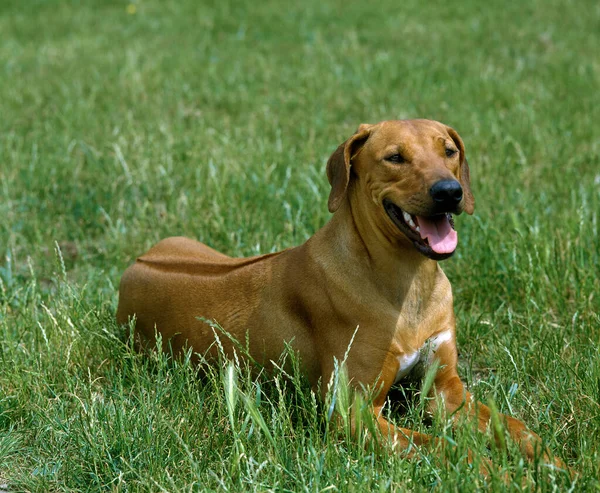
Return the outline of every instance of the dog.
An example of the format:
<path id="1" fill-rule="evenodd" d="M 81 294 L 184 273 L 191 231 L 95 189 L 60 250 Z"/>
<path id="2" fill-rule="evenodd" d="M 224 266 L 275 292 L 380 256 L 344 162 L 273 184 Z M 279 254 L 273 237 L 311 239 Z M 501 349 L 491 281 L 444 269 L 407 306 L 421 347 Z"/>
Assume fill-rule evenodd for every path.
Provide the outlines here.
<path id="1" fill-rule="evenodd" d="M 247 258 L 232 258 L 190 238 L 174 237 L 160 241 L 125 271 L 121 281 L 117 319 L 122 325 L 135 316 L 135 334 L 142 341 L 153 342 L 157 330 L 175 353 L 189 347 L 208 358 L 218 356 L 214 333 L 207 320 L 215 320 L 238 341 L 246 341 L 250 357 L 261 364 L 277 361 L 288 343 L 299 355 L 302 369 L 313 386 L 329 381 L 337 361 L 341 361 L 353 340 L 345 362 L 349 380 L 355 388 L 378 388 L 371 405 L 375 421 L 383 436 L 389 438 L 395 448 L 408 450 L 414 446 L 430 446 L 437 441 L 430 436 L 393 425 L 381 414 L 389 389 L 418 367 L 436 365 L 431 404 L 441 403 L 447 416 L 472 415 L 482 432 L 488 430 L 493 415 L 488 406 L 475 402 L 458 375 L 455 323 L 451 285 L 438 263 L 454 254 L 458 241 L 452 215 L 473 213 L 475 205 L 463 140 L 454 129 L 432 120 L 399 120 L 363 125 L 333 152 L 327 163 L 327 175 L 331 188 L 327 204 L 333 218 L 303 245 L 276 253 Z M 543 448 L 541 438 L 515 418 L 499 414 L 509 434 L 530 460 L 537 455 L 563 468 L 561 460 L 551 458 Z M 230 339 L 220 338 L 224 352 L 231 357 L 236 347 Z"/>

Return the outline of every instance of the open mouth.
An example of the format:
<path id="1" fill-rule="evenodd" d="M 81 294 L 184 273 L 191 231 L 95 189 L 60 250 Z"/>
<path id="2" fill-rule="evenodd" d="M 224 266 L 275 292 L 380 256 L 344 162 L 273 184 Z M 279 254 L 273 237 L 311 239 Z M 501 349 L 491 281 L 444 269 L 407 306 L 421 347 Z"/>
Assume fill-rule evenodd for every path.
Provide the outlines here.
<path id="1" fill-rule="evenodd" d="M 451 256 L 454 252 L 456 248 L 458 240 L 458 235 L 454 228 L 453 218 L 451 213 L 443 213 L 427 217 L 414 215 L 408 213 L 386 198 L 383 202 L 384 207 L 388 215 L 401 232 L 414 243 L 413 244 L 418 251 L 426 256 L 435 260 L 442 260 Z"/>

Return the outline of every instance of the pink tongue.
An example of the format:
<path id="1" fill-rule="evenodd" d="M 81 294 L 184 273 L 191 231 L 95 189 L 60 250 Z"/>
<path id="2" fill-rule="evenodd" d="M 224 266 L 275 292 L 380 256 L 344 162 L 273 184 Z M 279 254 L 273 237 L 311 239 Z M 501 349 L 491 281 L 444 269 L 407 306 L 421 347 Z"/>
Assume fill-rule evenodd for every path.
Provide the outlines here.
<path id="1" fill-rule="evenodd" d="M 457 243 L 457 232 L 451 226 L 448 218 L 445 214 L 432 218 L 426 218 L 421 216 L 417 216 L 418 224 L 422 239 L 427 239 L 431 248 L 437 253 L 443 254 L 452 252 L 456 249 Z"/>

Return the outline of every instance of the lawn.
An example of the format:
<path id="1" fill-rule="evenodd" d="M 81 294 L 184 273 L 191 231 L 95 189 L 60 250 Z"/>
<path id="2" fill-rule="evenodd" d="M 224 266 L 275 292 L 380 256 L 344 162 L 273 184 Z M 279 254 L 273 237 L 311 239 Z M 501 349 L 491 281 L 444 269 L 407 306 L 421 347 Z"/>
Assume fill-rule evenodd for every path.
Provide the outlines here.
<path id="1" fill-rule="evenodd" d="M 477 490 L 600 491 L 600 56 L 600 5 L 592 0 L 508 2 L 385 0 L 376 3 L 309 0 L 294 3 L 215 1 L 2 1 L 0 8 L 0 483 L 0 491 L 472 491 Z M 507 451 L 488 448 L 469 423 L 453 433 L 441 419 L 423 423 L 422 401 L 390 416 L 395 422 L 436 435 L 452 444 L 444 453 L 407 460 L 399 454 L 378 450 L 332 428 L 327 412 L 298 373 L 251 376 L 225 363 L 200 380 L 189 360 L 172 361 L 160 354 L 144 357 L 132 351 L 128 330 L 114 321 L 121 272 L 161 237 L 185 234 L 236 257 L 274 251 L 302 243 L 328 220 L 325 160 L 363 122 L 416 117 L 438 119 L 456 128 L 465 141 L 476 202 L 475 215 L 458 218 L 459 249 L 443 266 L 454 287 L 462 378 L 479 399 L 525 421 L 578 474 L 573 485 L 565 474 L 538 463 L 527 464 L 510 443 Z M 487 480 L 463 460 L 468 447 L 476 461 L 490 457 L 497 468 Z M 335 400 L 342 411 L 347 397 L 342 386 Z"/>

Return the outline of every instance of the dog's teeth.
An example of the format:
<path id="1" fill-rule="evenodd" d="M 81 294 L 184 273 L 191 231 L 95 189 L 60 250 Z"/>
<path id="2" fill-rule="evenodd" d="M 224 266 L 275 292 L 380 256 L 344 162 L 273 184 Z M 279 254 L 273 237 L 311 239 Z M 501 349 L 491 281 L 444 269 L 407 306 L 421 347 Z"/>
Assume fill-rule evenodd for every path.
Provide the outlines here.
<path id="1" fill-rule="evenodd" d="M 416 226 L 415 229 L 416 232 L 420 232 L 420 227 L 418 226 Z"/>
<path id="2" fill-rule="evenodd" d="M 406 223 L 407 223 L 414 231 L 417 227 L 414 222 L 411 215 L 404 211 L 402 211 L 403 213 L 403 217 Z"/>

